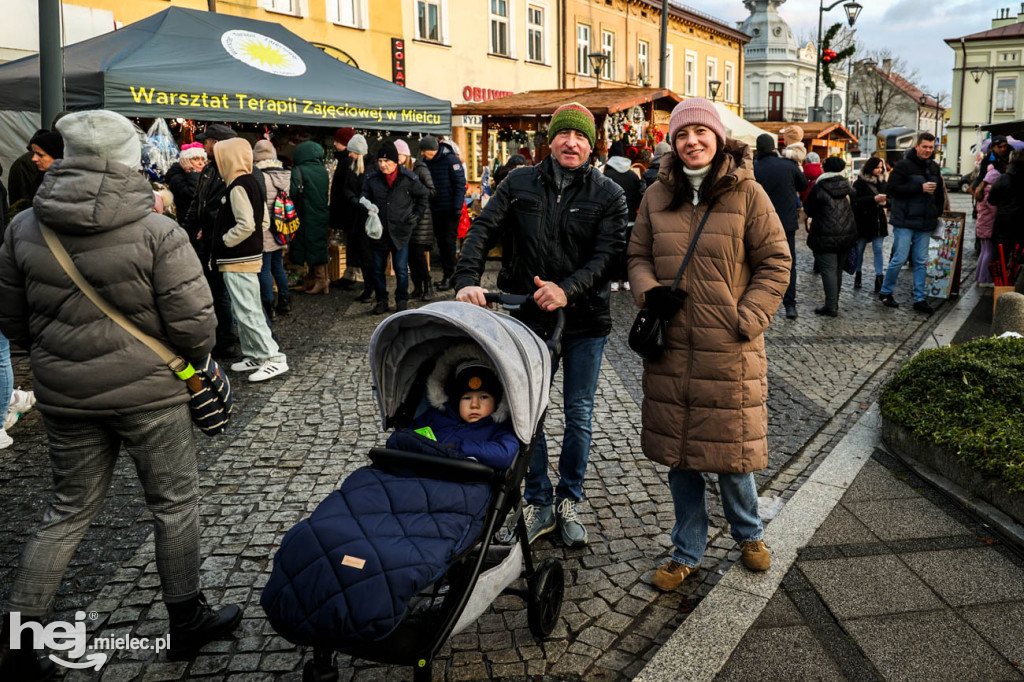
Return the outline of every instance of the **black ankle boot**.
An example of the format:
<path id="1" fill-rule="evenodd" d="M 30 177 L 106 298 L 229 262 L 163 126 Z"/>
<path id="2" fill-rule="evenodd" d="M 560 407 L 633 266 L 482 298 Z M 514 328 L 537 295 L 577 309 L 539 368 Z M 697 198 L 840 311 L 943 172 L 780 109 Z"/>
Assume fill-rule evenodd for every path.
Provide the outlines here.
<path id="1" fill-rule="evenodd" d="M 276 315 L 275 309 L 272 301 L 262 301 L 262 305 L 266 316 L 270 323 L 274 322 Z"/>
<path id="2" fill-rule="evenodd" d="M 289 296 L 279 296 L 276 311 L 278 315 L 283 316 L 290 314 L 291 310 L 291 304 Z"/>
<path id="3" fill-rule="evenodd" d="M 874 293 L 880 293 L 883 284 L 884 276 L 882 275 L 876 275 L 875 279 L 874 288 Z"/>
<path id="4" fill-rule="evenodd" d="M 168 649 L 168 659 L 186 658 L 196 653 L 202 646 L 232 632 L 242 620 L 242 611 L 238 605 L 226 605 L 215 611 L 209 605 L 204 595 L 201 593 L 188 601 L 176 604 L 167 604 L 170 621 L 170 645 Z"/>
<path id="5" fill-rule="evenodd" d="M 428 279 L 424 284 L 423 291 L 420 297 L 420 301 L 429 302 L 434 298 L 435 294 L 434 286 L 432 282 Z"/>
<path id="6" fill-rule="evenodd" d="M 421 283 L 416 282 L 410 294 L 410 298 L 412 299 L 421 298 L 423 290 Z"/>
<path id="7" fill-rule="evenodd" d="M 39 619 L 23 617 L 19 620 L 22 627 L 20 637 L 20 649 L 10 649 L 10 614 L 5 614 L 0 629 L 0 680 L 17 680 L 27 682 L 45 682 L 54 678 L 58 667 L 42 653 L 34 648 L 33 631 L 23 626 L 28 622 L 41 623 Z"/>
<path id="8" fill-rule="evenodd" d="M 357 297 L 356 301 L 363 303 L 367 303 L 374 299 L 374 292 L 372 286 L 367 285 L 363 290 L 361 294 Z"/>
<path id="9" fill-rule="evenodd" d="M 855 272 L 854 289 L 862 289 L 862 272 L 860 271 Z"/>

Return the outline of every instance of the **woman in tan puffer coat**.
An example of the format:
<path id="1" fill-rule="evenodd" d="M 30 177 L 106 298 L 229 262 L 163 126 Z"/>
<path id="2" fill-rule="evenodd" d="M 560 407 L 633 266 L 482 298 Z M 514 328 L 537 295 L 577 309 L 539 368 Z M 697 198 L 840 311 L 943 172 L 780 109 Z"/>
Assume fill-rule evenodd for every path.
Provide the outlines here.
<path id="1" fill-rule="evenodd" d="M 644 196 L 627 251 L 629 279 L 638 304 L 665 319 L 665 352 L 657 363 L 644 362 L 642 447 L 647 458 L 670 467 L 668 479 L 675 507 L 672 560 L 657 570 L 652 582 L 659 589 L 672 590 L 699 568 L 706 545 L 708 521 L 703 472 L 717 472 L 725 514 L 742 552 L 743 563 L 752 570 L 766 570 L 771 562 L 757 508 L 757 491 L 752 472 L 767 467 L 767 368 L 763 335 L 788 285 L 791 259 L 783 227 L 765 191 L 754 180 L 750 147 L 728 138 L 717 112 L 709 101 L 693 97 L 676 106 L 669 121 L 671 152 L 662 157 L 659 180 Z M 711 211 L 676 292 L 670 288 L 705 213 Z"/>

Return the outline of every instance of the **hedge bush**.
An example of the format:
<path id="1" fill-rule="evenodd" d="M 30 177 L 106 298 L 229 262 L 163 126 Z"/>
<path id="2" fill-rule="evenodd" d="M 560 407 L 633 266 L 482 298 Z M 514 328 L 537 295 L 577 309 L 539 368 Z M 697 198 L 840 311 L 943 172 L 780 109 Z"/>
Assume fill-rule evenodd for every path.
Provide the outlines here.
<path id="1" fill-rule="evenodd" d="M 1012 492 L 1024 493 L 1024 339 L 987 338 L 949 347 L 922 351 L 896 373 L 881 392 L 880 407 L 884 416 L 912 432 L 915 437 L 935 444 L 957 455 L 962 463 L 986 474 L 1001 478 Z"/>

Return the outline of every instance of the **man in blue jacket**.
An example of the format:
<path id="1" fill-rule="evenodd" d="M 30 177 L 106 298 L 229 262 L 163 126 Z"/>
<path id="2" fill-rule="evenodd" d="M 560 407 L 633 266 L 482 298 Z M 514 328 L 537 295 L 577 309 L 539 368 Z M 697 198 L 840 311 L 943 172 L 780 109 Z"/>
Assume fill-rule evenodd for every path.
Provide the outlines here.
<path id="1" fill-rule="evenodd" d="M 914 284 L 913 288 L 914 310 L 929 315 L 935 312 L 927 302 L 925 285 L 929 240 L 944 209 L 947 199 L 939 167 L 931 158 L 935 148 L 935 135 L 924 132 L 918 135 L 916 146 L 907 152 L 905 158 L 898 162 L 891 174 L 887 189 L 892 202 L 891 223 L 894 229 L 893 254 L 888 264 L 879 299 L 885 306 L 894 308 L 899 306 L 893 295 L 900 271 L 909 256 L 912 260 Z"/>
<path id="2" fill-rule="evenodd" d="M 443 272 L 443 278 L 435 284 L 438 291 L 450 290 L 455 269 L 456 239 L 457 231 L 465 198 L 467 184 L 463 164 L 449 144 L 440 142 L 433 136 L 426 136 L 420 142 L 420 148 L 431 174 L 436 191 L 430 205 L 435 236 L 438 244 Z"/>

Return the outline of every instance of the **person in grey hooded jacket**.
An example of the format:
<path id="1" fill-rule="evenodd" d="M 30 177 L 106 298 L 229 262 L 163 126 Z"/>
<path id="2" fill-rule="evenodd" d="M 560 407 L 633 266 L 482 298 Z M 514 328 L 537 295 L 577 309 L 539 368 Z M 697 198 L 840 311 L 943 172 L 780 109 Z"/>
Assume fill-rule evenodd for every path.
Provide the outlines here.
<path id="1" fill-rule="evenodd" d="M 157 570 L 170 620 L 170 655 L 186 655 L 235 628 L 242 617 L 238 605 L 211 610 L 199 589 L 199 492 L 197 462 L 186 387 L 153 351 L 118 326 L 80 291 L 46 245 L 39 225 L 52 228 L 83 276 L 105 300 L 143 330 L 195 364 L 205 358 L 213 347 L 216 322 L 211 293 L 187 234 L 171 219 L 153 212 L 153 191 L 140 171 L 142 147 L 131 121 L 111 111 L 90 111 L 66 115 L 57 125 L 66 145 L 65 159 L 53 162 L 33 200 L 33 208 L 18 215 L 6 231 L 0 253 L 0 331 L 30 352 L 37 403 L 46 427 L 54 484 L 53 499 L 22 553 L 9 596 L 8 610 L 20 613 L 20 619 L 44 619 L 75 549 L 101 508 L 122 445 L 134 461 L 154 521 Z M 49 661 L 36 658 L 31 646 L 21 648 L 21 657 L 5 657 L 0 679 L 28 679 Z"/>

